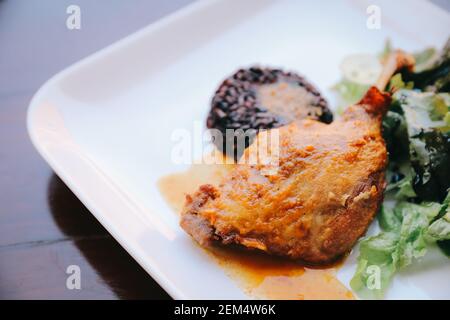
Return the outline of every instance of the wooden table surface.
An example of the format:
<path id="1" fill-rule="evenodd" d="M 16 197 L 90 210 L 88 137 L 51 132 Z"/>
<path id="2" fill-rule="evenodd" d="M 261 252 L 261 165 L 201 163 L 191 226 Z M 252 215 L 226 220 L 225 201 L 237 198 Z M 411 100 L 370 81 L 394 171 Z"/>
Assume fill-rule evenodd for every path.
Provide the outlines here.
<path id="1" fill-rule="evenodd" d="M 26 130 L 26 113 L 31 97 L 48 78 L 78 60 L 186 5 L 193 0 L 95 0 L 0 0 L 0 299 L 169 299 L 168 295 L 158 285 L 107 232 L 54 173 L 32 146 Z M 81 8 L 81 30 L 68 30 L 66 26 L 66 8 L 73 3 Z M 66 270 L 68 265 L 79 265 L 81 272 L 81 290 L 67 290 L 66 285 Z"/>

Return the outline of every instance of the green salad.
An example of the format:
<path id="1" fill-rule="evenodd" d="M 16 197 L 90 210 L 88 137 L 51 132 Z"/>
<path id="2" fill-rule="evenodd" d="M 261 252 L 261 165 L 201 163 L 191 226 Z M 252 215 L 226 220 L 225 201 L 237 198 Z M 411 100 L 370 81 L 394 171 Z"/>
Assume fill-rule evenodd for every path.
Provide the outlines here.
<path id="1" fill-rule="evenodd" d="M 450 250 L 450 84 L 450 40 L 442 50 L 429 48 L 414 55 L 416 63 L 414 72 L 404 70 L 393 76 L 386 90 L 394 92 L 391 106 L 383 121 L 383 134 L 389 154 L 389 163 L 386 176 L 387 182 L 386 196 L 395 199 L 395 204 L 390 206 L 385 202 L 378 214 L 379 234 L 361 239 L 357 269 L 350 283 L 352 288 L 361 298 L 376 299 L 383 297 L 395 273 L 425 255 L 429 246 L 435 242 L 448 257 Z M 340 99 L 340 105 L 347 105 L 358 102 L 376 78 L 383 60 L 392 49 L 388 41 L 384 50 L 379 56 L 357 55 L 346 58 L 342 65 L 343 79 L 333 87 Z M 379 270 L 380 278 L 378 286 L 371 285 L 374 265 Z"/>

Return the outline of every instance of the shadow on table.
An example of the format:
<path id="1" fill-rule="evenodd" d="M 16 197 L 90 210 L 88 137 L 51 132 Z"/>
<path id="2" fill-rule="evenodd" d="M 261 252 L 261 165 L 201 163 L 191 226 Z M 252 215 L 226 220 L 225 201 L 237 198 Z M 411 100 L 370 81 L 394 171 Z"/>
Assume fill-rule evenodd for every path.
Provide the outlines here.
<path id="1" fill-rule="evenodd" d="M 89 263 L 102 279 L 120 299 L 166 299 L 170 298 L 164 291 L 139 265 L 109 234 L 60 179 L 53 173 L 48 182 L 47 200 L 55 222 L 64 234 L 70 238 Z"/>

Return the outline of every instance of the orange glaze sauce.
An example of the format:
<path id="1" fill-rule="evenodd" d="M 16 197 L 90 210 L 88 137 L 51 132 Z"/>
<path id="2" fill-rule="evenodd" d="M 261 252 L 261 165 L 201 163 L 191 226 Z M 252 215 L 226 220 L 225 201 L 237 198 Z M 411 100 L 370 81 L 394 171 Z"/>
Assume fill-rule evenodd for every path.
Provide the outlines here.
<path id="1" fill-rule="evenodd" d="M 177 214 L 180 214 L 184 204 L 186 195 L 194 193 L 201 185 L 206 184 L 218 185 L 233 164 L 227 164 L 227 158 L 220 154 L 212 153 L 204 156 L 204 162 L 200 164 L 193 164 L 187 171 L 168 175 L 159 179 L 158 186 L 161 193 L 167 202 Z M 212 164 L 205 164 L 206 160 L 207 162 Z"/>
<path id="2" fill-rule="evenodd" d="M 354 299 L 353 295 L 336 277 L 336 273 L 338 265 L 329 266 L 325 269 L 312 268 L 304 266 L 300 263 L 293 261 L 268 255 L 264 253 L 237 248 L 216 247 L 209 250 L 211 254 L 230 277 L 238 282 L 239 286 L 250 296 L 260 299 L 277 299 L 296 300 L 319 299 L 340 299 L 338 300 Z"/>
<path id="3" fill-rule="evenodd" d="M 267 255 L 263 253 L 237 248 L 223 247 L 218 246 L 205 250 L 225 270 L 226 274 L 236 281 L 241 288 L 251 297 L 262 299 L 354 299 L 352 293 L 336 279 L 337 264 L 323 269 L 305 267 L 299 263 Z M 190 194 L 197 190 L 200 185 L 207 183 L 217 185 L 232 165 L 226 165 L 220 164 L 194 164 L 188 171 L 172 174 L 161 178 L 158 183 L 160 191 L 166 200 L 176 213 L 180 213 L 184 204 L 186 194 Z"/>

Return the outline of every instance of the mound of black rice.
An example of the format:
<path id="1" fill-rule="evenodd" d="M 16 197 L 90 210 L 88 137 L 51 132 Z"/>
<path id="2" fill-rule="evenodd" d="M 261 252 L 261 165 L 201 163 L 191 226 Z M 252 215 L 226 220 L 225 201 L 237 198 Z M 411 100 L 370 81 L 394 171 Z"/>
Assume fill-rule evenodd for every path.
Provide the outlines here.
<path id="1" fill-rule="evenodd" d="M 223 135 L 222 141 L 216 144 L 224 153 L 237 159 L 241 156 L 236 144 L 243 131 L 248 133 L 245 136 L 245 147 L 249 146 L 258 130 L 277 128 L 295 120 L 308 118 L 317 120 L 326 123 L 331 123 L 333 119 L 332 113 L 329 109 L 326 101 L 315 87 L 303 77 L 292 72 L 288 72 L 278 69 L 252 67 L 247 69 L 241 69 L 223 81 L 215 93 L 211 103 L 211 108 L 207 120 L 207 127 L 211 129 L 218 129 Z M 230 135 L 235 129 L 234 134 Z"/>

